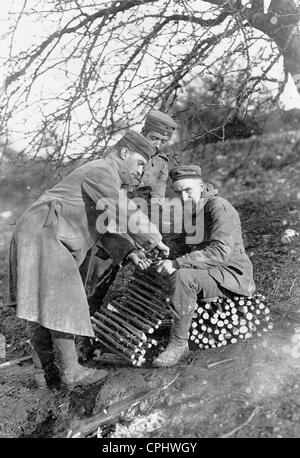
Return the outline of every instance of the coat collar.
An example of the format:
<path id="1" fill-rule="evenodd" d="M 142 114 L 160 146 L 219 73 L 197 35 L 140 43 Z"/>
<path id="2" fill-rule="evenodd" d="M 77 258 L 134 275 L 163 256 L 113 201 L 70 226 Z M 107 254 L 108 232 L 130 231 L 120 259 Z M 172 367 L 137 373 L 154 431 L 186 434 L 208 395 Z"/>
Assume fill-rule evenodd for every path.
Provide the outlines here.
<path id="1" fill-rule="evenodd" d="M 205 206 L 208 201 L 210 198 L 210 197 L 214 196 L 218 194 L 218 191 L 212 186 L 214 185 L 207 183 L 209 184 L 204 184 L 204 187 L 200 201 L 198 202 L 194 212 L 195 217 L 197 215 L 198 215 Z"/>
<path id="2" fill-rule="evenodd" d="M 168 162 L 169 162 L 169 158 L 167 154 L 161 151 L 157 151 L 159 152 L 157 153 L 152 157 L 158 156 L 162 157 L 162 158 Z"/>
<path id="3" fill-rule="evenodd" d="M 121 181 L 122 187 L 134 186 L 135 184 L 133 179 L 125 162 L 117 157 L 116 155 L 110 155 L 105 158 L 109 163 L 110 161 L 112 165 L 116 170 Z M 111 150 L 115 152 L 117 150 Z"/>

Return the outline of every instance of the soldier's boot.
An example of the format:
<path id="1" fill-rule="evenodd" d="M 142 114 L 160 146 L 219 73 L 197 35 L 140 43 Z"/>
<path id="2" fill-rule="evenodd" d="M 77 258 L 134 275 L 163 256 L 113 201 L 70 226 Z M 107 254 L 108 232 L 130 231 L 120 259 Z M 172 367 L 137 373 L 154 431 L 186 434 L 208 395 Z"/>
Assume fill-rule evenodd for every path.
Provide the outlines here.
<path id="1" fill-rule="evenodd" d="M 192 313 L 179 319 L 174 319 L 171 329 L 170 335 L 170 339 L 169 343 L 162 353 L 153 361 L 153 365 L 157 367 L 170 367 L 176 365 L 182 358 L 188 354 L 189 350 L 188 344 L 189 332 L 192 320 Z"/>
<path id="2" fill-rule="evenodd" d="M 34 373 L 35 383 L 38 388 L 46 388 L 47 386 L 46 378 L 45 377 L 45 373 L 42 367 L 42 365 L 37 353 L 32 344 L 31 345 L 31 352 L 34 369 Z"/>
<path id="3" fill-rule="evenodd" d="M 69 334 L 66 334 L 52 331 L 52 340 L 57 356 L 61 379 L 62 383 L 70 387 L 78 385 L 87 385 L 95 383 L 107 377 L 108 371 L 84 367 L 78 363 L 78 358 L 76 350 L 74 337 Z"/>
<path id="4" fill-rule="evenodd" d="M 60 389 L 60 379 L 59 370 L 55 362 L 55 356 L 53 351 L 52 342 L 50 331 L 39 324 L 40 323 L 29 322 L 27 324 L 27 330 L 29 334 L 34 368 L 34 373 L 36 385 L 40 388 L 48 387 L 50 389 Z"/>

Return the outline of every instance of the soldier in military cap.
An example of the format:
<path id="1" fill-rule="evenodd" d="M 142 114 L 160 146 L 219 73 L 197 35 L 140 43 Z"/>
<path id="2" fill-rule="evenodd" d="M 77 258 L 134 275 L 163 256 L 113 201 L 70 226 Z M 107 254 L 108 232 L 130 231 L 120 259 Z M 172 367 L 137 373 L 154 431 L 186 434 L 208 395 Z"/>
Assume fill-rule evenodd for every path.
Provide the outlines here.
<path id="1" fill-rule="evenodd" d="M 152 212 L 151 219 L 158 227 L 159 217 L 159 209 L 163 203 L 165 197 L 169 168 L 169 159 L 167 154 L 162 150 L 170 141 L 177 127 L 176 122 L 168 115 L 158 110 L 150 110 L 146 116 L 144 125 L 141 132 L 144 137 L 152 144 L 155 149 L 155 153 L 145 166 L 142 178 L 138 186 L 129 187 L 129 197 L 150 197 L 152 200 Z M 103 155 L 105 158 L 109 153 L 109 149 Z"/>
<path id="2" fill-rule="evenodd" d="M 253 294 L 255 290 L 252 265 L 249 258 L 245 252 L 242 236 L 240 219 L 237 211 L 228 201 L 218 196 L 213 186 L 204 183 L 201 176 L 201 168 L 196 165 L 174 167 L 169 174 L 173 182 L 173 188 L 183 203 L 190 202 L 192 206 L 192 213 L 193 225 L 202 228 L 202 238 L 195 243 L 186 247 L 188 251 L 184 255 L 172 260 L 165 260 L 159 261 L 156 267 L 157 271 L 170 277 L 172 289 L 171 299 L 175 310 L 175 315 L 171 330 L 170 342 L 167 347 L 154 362 L 154 366 L 174 366 L 188 351 L 188 335 L 193 313 L 197 305 L 197 295 L 201 294 L 204 299 L 219 296 L 223 297 L 235 294 L 248 296 Z"/>
<path id="3" fill-rule="evenodd" d="M 142 133 L 152 144 L 156 148 L 156 153 L 146 165 L 142 179 L 138 189 L 150 187 L 150 196 L 152 199 L 152 212 L 151 221 L 158 225 L 159 217 L 159 211 L 160 205 L 163 205 L 163 200 L 165 197 L 169 166 L 169 158 L 161 149 L 168 144 L 178 126 L 172 118 L 159 110 L 150 110 L 146 116 L 145 123 L 142 129 Z"/>
<path id="4" fill-rule="evenodd" d="M 62 381 L 68 385 L 80 383 L 92 383 L 106 376 L 106 371 L 86 368 L 79 364 L 75 348 L 74 335 L 93 337 L 94 334 L 89 315 L 89 307 L 79 269 L 89 251 L 99 239 L 116 263 L 121 263 L 126 258 L 144 269 L 150 264 L 144 253 L 136 248 L 134 241 L 146 250 L 156 248 L 168 256 L 168 247 L 163 244 L 161 235 L 144 214 L 140 217 L 134 233 L 129 232 L 131 239 L 124 238 L 118 242 L 118 250 L 110 249 L 111 236 L 105 233 L 99 234 L 96 224 L 99 216 L 97 203 L 105 197 L 118 208 L 119 194 L 122 186 L 137 185 L 143 172 L 143 167 L 155 152 L 153 145 L 141 135 L 133 131 L 127 131 L 111 150 L 106 158 L 89 162 L 76 169 L 47 191 L 23 214 L 17 223 L 12 237 L 10 253 L 10 289 L 11 301 L 17 301 L 16 315 L 20 318 L 27 320 L 31 342 L 37 354 L 49 386 L 60 376 Z M 57 352 L 59 368 L 55 364 L 53 349 Z M 134 210 L 126 216 L 129 218 Z"/>

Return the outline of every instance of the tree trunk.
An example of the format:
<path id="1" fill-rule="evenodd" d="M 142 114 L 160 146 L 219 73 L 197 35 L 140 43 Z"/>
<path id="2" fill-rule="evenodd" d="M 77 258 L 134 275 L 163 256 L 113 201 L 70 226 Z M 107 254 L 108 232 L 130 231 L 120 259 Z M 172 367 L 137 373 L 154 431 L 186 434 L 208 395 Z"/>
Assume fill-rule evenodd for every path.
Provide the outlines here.
<path id="1" fill-rule="evenodd" d="M 300 95 L 300 33 L 298 27 L 300 16 L 300 9 L 297 8 L 293 0 L 272 0 L 269 7 L 268 13 L 264 15 L 263 8 L 263 0 L 253 0 L 252 5 L 251 14 L 248 18 L 250 24 L 257 29 L 261 31 L 275 42 L 284 59 L 284 66 L 286 71 L 290 73 Z"/>

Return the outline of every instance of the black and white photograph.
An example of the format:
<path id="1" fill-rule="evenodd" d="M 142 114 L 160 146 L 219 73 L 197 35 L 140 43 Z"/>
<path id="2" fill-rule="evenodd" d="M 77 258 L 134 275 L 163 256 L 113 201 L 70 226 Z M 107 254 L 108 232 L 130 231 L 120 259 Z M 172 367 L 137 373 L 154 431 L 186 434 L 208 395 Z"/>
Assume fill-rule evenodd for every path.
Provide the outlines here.
<path id="1" fill-rule="evenodd" d="M 92 439 L 93 453 L 133 456 L 163 453 L 196 455 L 202 453 L 201 439 L 300 439 L 300 0 L 0 0 L 0 439 Z"/>

